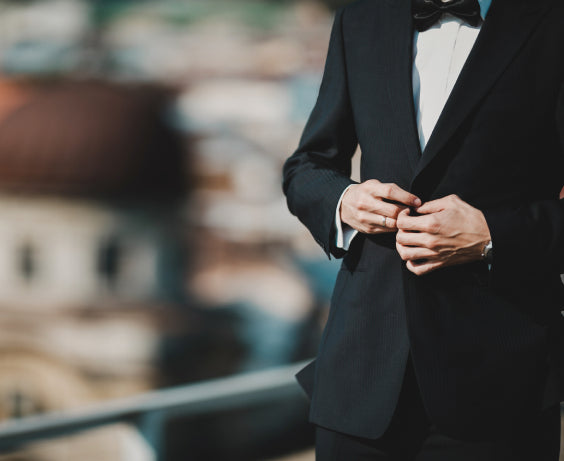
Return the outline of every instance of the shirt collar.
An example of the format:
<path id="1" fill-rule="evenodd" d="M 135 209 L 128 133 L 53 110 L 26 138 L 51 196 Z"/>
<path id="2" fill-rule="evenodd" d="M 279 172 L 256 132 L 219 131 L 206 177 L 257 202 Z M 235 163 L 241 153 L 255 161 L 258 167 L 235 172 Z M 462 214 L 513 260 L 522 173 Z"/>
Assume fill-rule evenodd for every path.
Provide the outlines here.
<path id="1" fill-rule="evenodd" d="M 481 14 L 482 19 L 486 20 L 485 19 L 490 8 L 492 1 L 493 0 L 478 0 L 480 6 Z"/>

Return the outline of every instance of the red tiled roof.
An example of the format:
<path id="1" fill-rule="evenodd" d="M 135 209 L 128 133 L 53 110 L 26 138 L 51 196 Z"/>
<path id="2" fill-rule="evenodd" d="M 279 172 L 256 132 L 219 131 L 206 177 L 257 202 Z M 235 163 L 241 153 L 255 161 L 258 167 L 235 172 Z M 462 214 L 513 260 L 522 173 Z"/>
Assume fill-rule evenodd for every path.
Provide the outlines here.
<path id="1" fill-rule="evenodd" d="M 0 118 L 0 191 L 54 193 L 132 198 L 146 198 L 178 195 L 184 187 L 184 157 L 178 137 L 163 121 L 163 112 L 169 97 L 164 90 L 154 87 L 126 87 L 121 85 L 98 82 L 65 82 L 44 85 L 20 105 Z"/>

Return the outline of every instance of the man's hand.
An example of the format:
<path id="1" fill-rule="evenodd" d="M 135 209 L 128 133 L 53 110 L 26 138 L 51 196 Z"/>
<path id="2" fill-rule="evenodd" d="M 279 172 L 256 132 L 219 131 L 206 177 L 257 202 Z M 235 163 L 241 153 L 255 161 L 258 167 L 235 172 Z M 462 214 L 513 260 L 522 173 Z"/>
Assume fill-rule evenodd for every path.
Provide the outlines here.
<path id="1" fill-rule="evenodd" d="M 375 234 L 393 232 L 397 231 L 396 221 L 400 212 L 410 206 L 421 206 L 421 200 L 412 194 L 402 189 L 395 184 L 381 182 L 375 179 L 356 185 L 351 185 L 342 198 L 340 213 L 341 221 L 362 233 Z"/>
<path id="2" fill-rule="evenodd" d="M 440 199 L 428 202 L 415 210 L 423 216 L 411 217 L 408 210 L 403 210 L 398 217 L 397 224 L 396 247 L 402 259 L 407 262 L 407 268 L 416 275 L 422 275 L 442 267 L 466 263 L 481 259 L 482 252 L 485 246 L 491 239 L 489 228 L 482 212 L 463 201 L 454 194 Z"/>

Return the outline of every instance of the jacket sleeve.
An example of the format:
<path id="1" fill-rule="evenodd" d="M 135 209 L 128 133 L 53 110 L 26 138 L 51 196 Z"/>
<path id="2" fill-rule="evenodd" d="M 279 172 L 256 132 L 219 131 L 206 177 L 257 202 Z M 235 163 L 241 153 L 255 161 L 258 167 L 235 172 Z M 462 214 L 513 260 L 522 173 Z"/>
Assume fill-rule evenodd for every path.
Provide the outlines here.
<path id="1" fill-rule="evenodd" d="M 336 248 L 334 223 L 336 206 L 344 189 L 355 182 L 350 179 L 351 169 L 351 159 L 358 145 L 349 96 L 342 30 L 343 9 L 339 9 L 335 15 L 324 73 L 317 101 L 308 120 L 297 149 L 285 163 L 283 171 L 283 188 L 286 195 L 289 209 L 309 230 L 328 256 L 342 257 L 346 251 Z"/>
<path id="2" fill-rule="evenodd" d="M 483 211 L 492 236 L 493 250 L 492 278 L 504 278 L 513 274 L 520 276 L 541 277 L 545 274 L 564 273 L 564 199 L 559 199 L 556 194 L 555 198 L 525 204 L 518 208 L 510 210 Z M 561 139 L 562 155 L 564 155 L 564 84 L 561 89 L 557 105 L 556 118 L 556 125 Z M 564 171 L 561 178 L 564 186 Z"/>
<path id="3" fill-rule="evenodd" d="M 501 278 L 506 279 L 514 274 L 521 279 L 525 276 L 541 277 L 545 274 L 564 273 L 564 199 L 554 199 L 534 202 L 513 210 L 503 210 L 483 211 L 491 233 L 493 246 L 492 276 L 495 280 Z"/>

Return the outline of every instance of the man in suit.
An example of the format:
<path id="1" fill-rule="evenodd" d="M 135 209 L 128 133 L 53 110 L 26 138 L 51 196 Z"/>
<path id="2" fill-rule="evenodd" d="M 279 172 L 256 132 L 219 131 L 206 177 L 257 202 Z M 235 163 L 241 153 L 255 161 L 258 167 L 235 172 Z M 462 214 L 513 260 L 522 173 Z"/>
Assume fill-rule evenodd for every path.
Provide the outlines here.
<path id="1" fill-rule="evenodd" d="M 559 275 L 564 271 L 564 200 L 558 198 L 564 177 L 564 1 L 557 0 L 360 0 L 336 11 L 320 93 L 298 147 L 284 166 L 284 187 L 290 211 L 304 223 L 328 256 L 343 257 L 317 359 L 297 376 L 311 398 L 310 420 L 317 425 L 316 457 L 321 460 L 558 460 L 560 432 L 559 403 L 562 397 L 564 361 L 564 289 Z M 362 153 L 360 184 L 350 179 L 351 158 L 359 145 Z"/>

